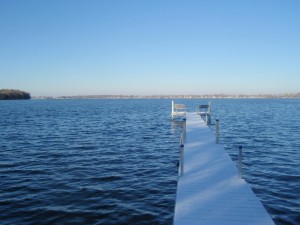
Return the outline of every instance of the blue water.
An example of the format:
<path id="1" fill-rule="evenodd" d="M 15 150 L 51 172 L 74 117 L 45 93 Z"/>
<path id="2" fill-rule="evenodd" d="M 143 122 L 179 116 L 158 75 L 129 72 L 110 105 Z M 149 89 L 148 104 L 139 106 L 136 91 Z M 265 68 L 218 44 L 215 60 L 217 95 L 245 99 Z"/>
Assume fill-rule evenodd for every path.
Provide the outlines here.
<path id="1" fill-rule="evenodd" d="M 300 121 L 300 99 L 296 100 L 277 99 L 273 100 L 259 99 L 261 100 L 247 100 L 223 101 L 222 104 L 215 109 L 219 114 L 221 126 L 223 130 L 220 141 L 231 156 L 234 161 L 237 161 L 238 146 L 243 145 L 244 177 L 252 186 L 254 191 L 261 200 L 268 211 L 272 216 L 276 224 L 300 224 Z"/>
<path id="2" fill-rule="evenodd" d="M 0 224 L 172 224 L 177 182 L 177 168 L 179 136 L 182 129 L 181 124 L 172 122 L 170 116 L 171 100 L 32 100 L 28 101 L 0 101 Z M 236 162 L 238 145 L 242 145 L 244 150 L 244 177 L 251 185 L 277 224 L 299 224 L 300 218 L 300 146 L 299 119 L 300 100 L 272 99 L 240 100 L 212 99 L 214 117 L 220 118 L 221 143 Z M 198 104 L 207 103 L 207 100 L 176 100 L 186 104 L 192 112 Z"/>

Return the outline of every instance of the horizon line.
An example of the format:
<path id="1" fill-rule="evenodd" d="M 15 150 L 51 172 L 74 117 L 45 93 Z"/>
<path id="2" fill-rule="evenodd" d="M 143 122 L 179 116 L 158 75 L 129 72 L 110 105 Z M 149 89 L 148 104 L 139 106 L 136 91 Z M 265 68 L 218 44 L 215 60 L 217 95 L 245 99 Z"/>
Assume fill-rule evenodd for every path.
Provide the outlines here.
<path id="1" fill-rule="evenodd" d="M 273 94 L 225 94 L 221 93 L 217 94 L 152 94 L 148 95 L 138 94 L 90 94 L 72 95 L 50 96 L 45 95 L 43 96 L 31 96 L 34 98 L 54 98 L 52 99 L 59 98 L 112 98 L 240 98 L 246 97 L 270 98 L 274 98 L 293 97 L 300 98 L 300 91 L 295 93 Z"/>

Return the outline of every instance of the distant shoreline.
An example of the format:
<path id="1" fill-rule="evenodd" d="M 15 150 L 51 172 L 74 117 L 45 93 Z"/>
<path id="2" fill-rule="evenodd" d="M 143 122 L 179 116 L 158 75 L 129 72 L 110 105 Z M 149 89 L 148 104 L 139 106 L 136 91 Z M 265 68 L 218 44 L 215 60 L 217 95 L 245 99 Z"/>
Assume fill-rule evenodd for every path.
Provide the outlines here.
<path id="1" fill-rule="evenodd" d="M 32 99 L 259 99 L 290 98 L 300 98 L 300 91 L 299 93 L 291 94 L 281 94 L 275 95 L 269 94 L 247 95 L 227 95 L 223 94 L 209 95 L 88 95 L 68 96 L 60 96 L 56 97 L 46 96 L 33 96 Z"/>
<path id="2" fill-rule="evenodd" d="M 29 93 L 24 91 L 12 89 L 0 89 L 0 100 L 26 100 L 31 99 L 31 97 Z"/>

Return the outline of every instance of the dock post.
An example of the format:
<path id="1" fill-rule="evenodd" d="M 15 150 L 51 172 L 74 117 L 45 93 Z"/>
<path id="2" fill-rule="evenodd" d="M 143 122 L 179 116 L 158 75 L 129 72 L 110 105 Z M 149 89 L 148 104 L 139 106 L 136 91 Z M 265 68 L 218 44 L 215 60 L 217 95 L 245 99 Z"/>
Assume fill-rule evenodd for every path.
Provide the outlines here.
<path id="1" fill-rule="evenodd" d="M 180 147 L 183 143 L 183 132 L 180 136 Z"/>
<path id="2" fill-rule="evenodd" d="M 173 120 L 174 117 L 174 100 L 172 100 L 172 105 L 171 114 Z"/>
<path id="3" fill-rule="evenodd" d="M 186 141 L 186 118 L 183 118 L 183 143 L 187 142 Z"/>
<path id="4" fill-rule="evenodd" d="M 242 179 L 242 146 L 239 146 L 239 150 L 238 161 L 238 173 L 239 179 Z"/>
<path id="5" fill-rule="evenodd" d="M 219 119 L 216 119 L 216 144 L 219 144 Z"/>
<path id="6" fill-rule="evenodd" d="M 183 176 L 184 174 L 184 145 L 185 144 L 181 143 L 180 148 L 180 176 Z"/>

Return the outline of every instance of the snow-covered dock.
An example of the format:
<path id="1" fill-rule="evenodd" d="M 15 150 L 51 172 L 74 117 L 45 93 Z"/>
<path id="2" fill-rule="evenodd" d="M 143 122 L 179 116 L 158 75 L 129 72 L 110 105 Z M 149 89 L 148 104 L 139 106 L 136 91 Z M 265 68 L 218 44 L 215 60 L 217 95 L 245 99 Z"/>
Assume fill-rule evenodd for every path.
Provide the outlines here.
<path id="1" fill-rule="evenodd" d="M 173 224 L 176 225 L 254 225 L 274 225 L 274 223 L 258 198 L 253 192 L 249 184 L 238 177 L 238 169 L 225 150 L 221 145 L 216 144 L 216 139 L 209 128 L 197 113 L 187 113 L 186 128 L 186 143 L 184 143 L 184 173 L 179 176 L 176 198 L 175 212 Z"/>

